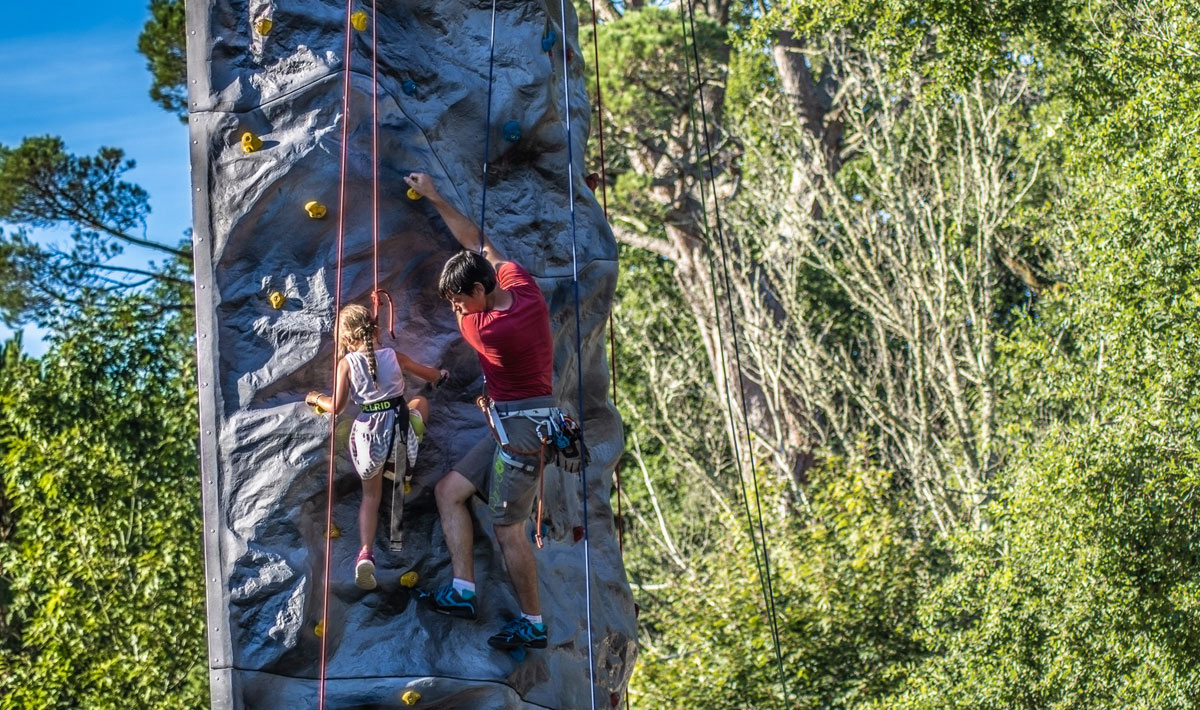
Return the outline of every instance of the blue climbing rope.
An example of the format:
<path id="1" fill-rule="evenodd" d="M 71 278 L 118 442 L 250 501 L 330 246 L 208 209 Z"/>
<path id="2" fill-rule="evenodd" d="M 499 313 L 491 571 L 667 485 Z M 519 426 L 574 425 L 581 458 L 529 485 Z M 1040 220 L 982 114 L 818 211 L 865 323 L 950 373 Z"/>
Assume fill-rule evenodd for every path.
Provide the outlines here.
<path id="1" fill-rule="evenodd" d="M 567 47 L 567 39 L 564 35 L 562 45 L 562 66 L 568 164 L 567 169 L 569 210 L 571 226 L 571 245 L 573 288 L 575 311 L 577 387 L 578 396 L 578 417 L 582 450 L 586 451 L 584 404 L 581 302 L 578 265 L 577 228 L 575 208 L 574 171 Z M 585 605 L 587 624 L 588 650 L 588 664 L 591 706 L 592 710 L 596 709 L 596 690 L 591 592 L 591 573 L 588 498 L 587 455 L 582 455 L 581 460 L 582 510 L 583 518 L 583 542 L 585 577 Z M 567 16 L 565 0 L 560 0 L 560 17 L 565 26 Z"/>
<path id="2" fill-rule="evenodd" d="M 489 162 L 490 148 L 491 118 L 494 77 L 495 37 L 495 30 L 497 11 L 497 0 L 492 0 L 489 51 L 489 65 L 487 99 L 484 132 L 485 139 L 482 166 L 482 181 L 481 210 L 479 223 L 480 235 L 479 254 L 484 253 L 484 237 L 486 226 L 486 208 Z"/>

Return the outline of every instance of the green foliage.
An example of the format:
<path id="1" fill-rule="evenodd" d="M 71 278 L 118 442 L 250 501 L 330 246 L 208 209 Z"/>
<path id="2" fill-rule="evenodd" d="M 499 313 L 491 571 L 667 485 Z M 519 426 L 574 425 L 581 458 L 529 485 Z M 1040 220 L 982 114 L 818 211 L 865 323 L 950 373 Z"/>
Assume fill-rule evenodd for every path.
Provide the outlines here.
<path id="1" fill-rule="evenodd" d="M 28 286 L 36 282 L 39 274 L 44 272 L 41 263 L 45 255 L 42 249 L 30 241 L 26 232 L 19 230 L 9 235 L 0 234 L 0 320 L 12 327 L 49 308 L 50 300 L 44 293 L 40 294 Z"/>
<path id="2" fill-rule="evenodd" d="M 599 82 L 606 106 L 617 120 L 613 130 L 634 130 L 638 136 L 657 139 L 654 130 L 669 127 L 676 118 L 689 110 L 687 86 L 695 83 L 690 41 L 685 46 L 680 16 L 677 12 L 651 5 L 640 10 L 628 12 L 618 21 L 601 26 L 599 34 L 599 51 L 604 58 Z M 703 60 L 711 59 L 726 50 L 726 36 L 724 28 L 702 15 L 696 18 L 696 44 Z"/>
<path id="3" fill-rule="evenodd" d="M 138 50 L 147 58 L 147 66 L 152 76 L 150 98 L 167 111 L 178 115 L 181 121 L 186 122 L 188 109 L 186 53 L 186 24 L 185 3 L 181 0 L 151 0 L 149 7 L 151 18 L 146 22 L 138 40 Z"/>
<path id="4" fill-rule="evenodd" d="M 617 21 L 602 24 L 598 30 L 598 49 L 601 56 L 599 86 L 603 103 L 608 176 L 616 181 L 616 189 L 610 194 L 615 211 L 660 223 L 671 218 L 661 201 L 651 197 L 694 171 L 697 160 L 692 145 L 692 122 L 700 124 L 696 104 L 699 99 L 690 35 L 686 44 L 679 12 L 651 5 L 628 11 Z M 721 105 L 712 92 L 719 90 L 729 50 L 726 29 L 702 14 L 695 18 L 696 51 L 700 53 L 702 72 L 710 102 Z M 582 36 L 585 57 L 592 56 L 591 34 Z M 645 225 L 637 230 L 646 233 L 652 228 Z M 598 152 L 588 159 L 598 164 Z"/>
<path id="5" fill-rule="evenodd" d="M 681 581 L 654 592 L 642 601 L 642 653 L 634 680 L 635 700 L 653 698 L 655 708 L 850 708 L 884 696 L 902 682 L 924 649 L 917 639 L 917 602 L 939 577 L 942 557 L 937 548 L 914 533 L 911 499 L 887 474 L 856 457 L 829 461 L 812 479 L 807 504 L 791 510 L 779 506 L 781 492 L 762 479 L 764 510 L 787 512 L 785 517 L 768 515 L 766 526 L 787 696 L 781 704 L 780 676 L 759 577 L 743 511 L 709 516 L 718 541 L 699 566 Z"/>
<path id="6" fill-rule="evenodd" d="M 889 55 L 892 71 L 902 72 L 914 69 L 959 85 L 977 76 L 1003 71 L 1012 60 L 1012 52 L 1017 38 L 1033 35 L 1067 46 L 1080 40 L 1074 14 L 1081 3 L 1049 0 L 1008 0 L 982 2 L 967 0 L 788 0 L 777 4 L 757 23 L 752 37 L 763 38 L 782 26 L 802 36 L 817 35 L 829 32 L 846 33 Z"/>
<path id="7" fill-rule="evenodd" d="M 123 174 L 134 167 L 133 160 L 125 160 L 123 151 L 116 148 L 101 148 L 95 157 L 77 157 L 66 152 L 62 139 L 52 136 L 26 138 L 16 149 L 0 145 L 0 220 L 37 227 L 48 227 L 66 223 L 75 227 L 75 237 L 89 258 L 103 258 L 114 254 L 113 248 L 100 240 L 102 234 L 143 228 L 149 209 L 146 192 L 138 186 L 119 180 Z"/>
<path id="8" fill-rule="evenodd" d="M 924 603 L 926 639 L 936 656 L 917 673 L 907 693 L 892 708 L 1192 708 L 1200 679 L 1194 660 L 1200 651 L 1200 503 L 1198 499 L 1200 450 L 1167 451 L 1153 442 L 1157 428 L 1137 420 L 1119 424 L 1059 432 L 1006 480 L 1009 491 L 998 505 L 997 528 L 988 532 L 963 533 L 954 548 L 959 567 L 952 579 Z"/>
<path id="9" fill-rule="evenodd" d="M 634 700 L 660 707 L 1061 708 L 1192 708 L 1200 688 L 1200 495 L 1200 245 L 1200 156 L 1195 137 L 1200 128 L 1200 4 L 1183 0 L 1154 3 L 924 3 L 869 1 L 780 4 L 756 25 L 755 47 L 785 26 L 807 36 L 825 32 L 886 51 L 891 73 L 919 71 L 947 85 L 993 76 L 1016 60 L 1030 63 L 1035 89 L 1006 140 L 1045 176 L 1022 207 L 1009 214 L 1004 228 L 1029 240 L 1023 255 L 1054 267 L 1057 287 L 1006 299 L 997 358 L 1001 394 L 995 420 L 1007 444 L 993 462 L 988 525 L 930 542 L 905 483 L 855 459 L 829 461 L 804 488 L 809 507 L 768 489 L 768 537 L 775 569 L 790 699 L 778 704 L 780 694 L 744 519 L 715 505 L 709 538 L 692 546 L 680 584 L 642 591 L 643 650 L 634 679 Z M 755 87 L 774 90 L 764 57 L 749 53 L 732 58 L 726 109 L 741 125 L 754 120 Z M 752 151 L 771 156 L 795 121 L 762 119 L 740 138 Z M 680 481 L 675 460 L 657 460 L 654 481 Z M 749 190 L 762 183 L 755 160 L 744 160 L 742 176 Z M 828 320 L 844 326 L 848 309 L 829 302 Z"/>
<path id="10" fill-rule="evenodd" d="M 1200 653 L 1200 520 L 1197 497 L 1200 480 L 1200 323 L 1197 319 L 1200 250 L 1194 236 L 1200 224 L 1200 157 L 1192 134 L 1200 122 L 1200 99 L 1193 72 L 1164 52 L 1196 45 L 1200 35 L 1181 2 L 1154 6 L 1110 6 L 1091 39 L 1097 61 L 1088 71 L 1098 79 L 1091 87 L 1113 87 L 1103 98 L 1075 93 L 1059 131 L 1067 190 L 1049 229 L 1073 266 L 1072 281 L 1045 297 L 1004 349 L 1010 392 L 1003 418 L 1028 451 L 1011 462 L 993 508 L 994 530 L 962 535 L 954 544 L 957 573 L 923 605 L 933 658 L 916 672 L 895 708 L 1192 708 L 1200 685 L 1195 659 Z M 1140 26 L 1142 37 L 1119 30 Z M 1138 75 L 1136 92 L 1123 84 Z"/>
<path id="11" fill-rule="evenodd" d="M 195 708 L 207 705 L 200 508 L 197 476 L 194 374 L 187 320 L 178 318 L 147 322 L 137 297 L 82 310 L 75 321 L 63 323 L 42 360 L 6 358 L 0 377 L 0 471 L 14 526 L 0 547 L 0 565 L 5 571 L 8 621 L 20 640 L 5 647 L 0 662 L 0 708 L 128 708 Z"/>
<path id="12" fill-rule="evenodd" d="M 712 543 L 708 512 L 731 497 L 735 482 L 729 478 L 732 464 L 724 428 L 722 400 L 707 381 L 705 369 L 696 366 L 706 358 L 696 327 L 688 322 L 686 305 L 674 287 L 673 265 L 665 259 L 622 245 L 618 293 L 614 307 L 617 353 L 617 402 L 628 430 L 626 455 L 622 461 L 625 499 L 624 521 L 630 545 L 639 552 L 628 561 L 631 576 L 654 582 L 667 572 L 680 569 L 682 560 L 706 549 Z M 656 505 L 669 514 L 670 536 L 665 536 L 657 522 Z"/>
<path id="13" fill-rule="evenodd" d="M 175 290 L 163 292 L 164 308 L 178 310 L 190 302 L 190 280 L 186 272 L 191 258 L 188 244 L 170 245 L 145 237 L 146 218 L 150 211 L 147 193 L 139 186 L 121 179 L 134 165 L 119 148 L 101 148 L 95 156 L 77 156 L 66 152 L 62 139 L 52 136 L 26 138 L 15 148 L 0 145 L 0 221 L 16 225 L 17 231 L 0 237 L 0 263 L 6 267 L 0 276 L 0 318 L 10 324 L 29 319 L 48 318 L 51 305 L 75 304 L 157 283 L 173 284 Z M 170 257 L 166 265 L 143 268 L 112 265 L 111 260 L 130 246 L 149 248 Z M 35 243 L 28 236 L 28 229 L 71 227 L 71 248 L 67 250 Z"/>

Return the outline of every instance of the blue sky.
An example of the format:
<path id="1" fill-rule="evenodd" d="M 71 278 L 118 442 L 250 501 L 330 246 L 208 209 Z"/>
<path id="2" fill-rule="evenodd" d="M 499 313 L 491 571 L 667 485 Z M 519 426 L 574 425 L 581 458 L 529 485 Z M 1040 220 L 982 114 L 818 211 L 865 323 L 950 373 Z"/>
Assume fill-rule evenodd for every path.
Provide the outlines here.
<path id="1" fill-rule="evenodd" d="M 137 37 L 148 16 L 148 0 L 113 0 L 85 2 L 62 0 L 54 3 L 5 3 L 5 22 L 0 23 L 0 115 L 0 144 L 14 146 L 28 135 L 59 135 L 73 154 L 92 154 L 101 146 L 121 147 L 138 166 L 125 177 L 149 191 L 151 210 L 146 235 L 159 241 L 176 242 L 191 223 L 186 126 L 148 99 L 150 77 L 144 57 L 136 51 Z M 37 356 L 43 349 L 40 330 L 25 328 L 25 350 Z M 124 262 L 144 264 L 152 255 L 129 250 Z M 65 243 L 67 231 L 43 232 L 37 237 Z M 7 339 L 11 331 L 0 324 L 0 339 Z"/>

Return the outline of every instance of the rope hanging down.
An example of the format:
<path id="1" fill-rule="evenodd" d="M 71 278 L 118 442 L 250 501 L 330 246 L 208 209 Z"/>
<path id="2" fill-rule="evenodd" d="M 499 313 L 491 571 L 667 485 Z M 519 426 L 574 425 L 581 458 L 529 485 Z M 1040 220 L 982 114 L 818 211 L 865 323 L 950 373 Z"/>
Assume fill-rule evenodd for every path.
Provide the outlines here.
<path id="1" fill-rule="evenodd" d="M 600 59 L 598 49 L 598 32 L 595 0 L 591 0 L 592 14 L 591 18 L 594 62 L 595 84 L 600 162 L 600 175 L 599 184 L 605 221 L 610 222 L 607 203 L 606 172 L 606 157 L 604 145 L 604 132 L 603 103 L 600 80 Z M 616 339 L 613 313 L 610 308 L 608 320 L 608 328 L 610 352 L 610 377 L 613 405 L 617 406 L 618 398 Z M 617 527 L 619 546 L 623 558 L 624 546 L 624 536 L 622 510 L 622 489 L 620 471 L 620 460 L 614 465 L 614 480 L 617 498 Z M 628 707 L 628 694 L 625 701 Z"/>
<path id="2" fill-rule="evenodd" d="M 573 291 L 575 310 L 576 348 L 576 366 L 578 401 L 578 418 L 581 446 L 586 447 L 584 406 L 581 302 L 578 267 L 577 228 L 575 209 L 573 142 L 571 126 L 571 113 L 567 38 L 564 31 L 561 54 L 562 60 L 564 115 L 566 125 L 568 198 L 571 226 Z M 588 497 L 587 462 L 585 456 L 581 461 L 581 472 L 583 528 L 583 546 L 585 581 L 585 603 L 588 645 L 588 665 L 591 706 L 592 710 L 596 708 L 596 689 L 591 592 L 591 572 Z M 567 16 L 565 0 L 560 0 L 560 19 L 565 25 Z"/>
<path id="3" fill-rule="evenodd" d="M 341 308 L 342 280 L 345 234 L 346 172 L 348 153 L 352 33 L 353 0 L 347 0 L 345 15 L 345 35 L 343 68 L 342 133 L 339 173 L 339 197 L 337 239 L 337 255 L 334 300 L 334 343 L 331 373 L 332 392 L 337 393 L 338 348 L 336 344 L 341 341 L 337 316 Z M 329 598 L 332 559 L 332 520 L 335 479 L 337 410 L 335 406 L 329 413 L 330 420 L 325 522 L 324 531 L 324 565 L 322 589 L 322 598 L 318 699 L 318 710 L 325 710 L 328 663 L 328 640 Z"/>
<path id="4" fill-rule="evenodd" d="M 353 37 L 353 0 L 347 0 L 344 53 L 341 150 L 340 154 L 336 273 L 334 295 L 334 344 L 331 377 L 333 393 L 337 391 L 338 344 L 341 339 L 339 317 L 342 301 L 344 254 L 346 231 L 345 217 L 346 209 L 347 166 L 349 149 L 350 85 Z M 379 286 L 379 247 L 380 225 L 379 179 L 378 60 L 378 24 L 377 3 L 373 3 L 371 20 L 372 104 L 372 220 L 373 288 L 371 294 L 373 315 L 377 320 L 382 306 L 386 301 L 388 316 L 388 331 L 394 338 L 394 305 L 390 294 Z M 333 509 L 335 479 L 337 410 L 330 410 L 330 444 L 327 476 L 324 554 L 325 560 L 322 584 L 322 609 L 320 627 L 321 648 L 319 670 L 318 710 L 324 710 L 326 703 L 326 688 L 328 669 L 328 648 L 329 593 L 331 584 Z"/>
<path id="5" fill-rule="evenodd" d="M 752 481 L 757 512 L 758 534 L 761 538 L 762 556 L 760 561 L 753 517 L 750 510 L 736 429 L 730 378 L 725 376 L 725 398 L 731 426 L 735 432 L 732 441 L 746 515 L 760 581 L 768 614 L 783 696 L 782 701 L 786 702 L 788 691 L 782 658 L 769 555 L 761 504 L 761 498 L 756 475 L 757 467 L 749 436 L 750 428 L 748 419 L 744 377 L 740 356 L 740 342 L 731 293 L 731 284 L 719 202 L 716 197 L 715 173 L 707 114 L 704 101 L 704 89 L 695 31 L 694 0 L 687 2 L 687 23 L 684 23 L 683 2 L 680 3 L 680 15 L 683 28 L 686 67 L 688 63 L 686 52 L 690 24 L 691 46 L 695 66 L 688 70 L 689 92 L 691 88 L 691 71 L 695 70 L 695 78 L 702 123 L 708 178 L 712 187 L 716 232 L 722 266 L 726 306 L 733 339 L 736 370 L 742 408 L 742 423 L 746 437 L 746 452 L 750 460 Z M 703 173 L 701 170 L 701 205 L 706 236 L 709 223 Z M 719 303 L 716 287 L 716 276 L 710 255 L 709 265 L 714 307 Z M 700 149 L 694 117 L 690 122 L 697 155 Z M 716 307 L 718 343 L 724 342 L 720 322 L 720 308 Z M 689 102 L 689 114 L 694 110 Z"/>
<path id="6" fill-rule="evenodd" d="M 598 135 L 600 158 L 600 177 L 599 182 L 603 211 L 606 223 L 610 222 L 607 201 L 607 185 L 606 156 L 604 144 L 604 128 L 603 101 L 601 88 L 597 14 L 595 0 L 591 0 L 591 19 L 597 113 Z M 612 391 L 612 400 L 614 407 L 618 404 L 617 355 L 617 347 L 613 312 L 610 308 L 608 319 L 609 352 L 610 362 L 610 379 Z M 621 463 L 618 458 L 613 471 L 617 503 L 616 519 L 619 548 L 622 560 L 624 556 L 624 521 L 622 507 L 623 492 L 621 478 Z M 626 710 L 630 707 L 629 692 L 624 693 L 624 703 Z"/>
<path id="7" fill-rule="evenodd" d="M 484 145 L 481 181 L 482 188 L 479 226 L 480 236 L 479 253 L 484 254 L 484 236 L 486 229 L 486 207 L 490 151 L 491 116 L 494 80 L 495 30 L 497 11 L 497 0 L 492 0 L 489 49 L 489 63 L 487 97 L 484 131 Z"/>
<path id="8" fill-rule="evenodd" d="M 372 225 L 373 269 L 372 313 L 378 323 L 381 302 L 386 301 L 388 308 L 388 332 L 394 339 L 395 333 L 394 304 L 389 293 L 379 287 L 379 249 L 380 227 L 379 176 L 380 156 L 379 145 L 378 94 L 379 82 L 378 78 L 377 35 L 378 21 L 377 12 L 378 0 L 372 2 L 371 21 L 372 30 L 371 43 L 372 83 L 372 173 L 373 216 Z"/>

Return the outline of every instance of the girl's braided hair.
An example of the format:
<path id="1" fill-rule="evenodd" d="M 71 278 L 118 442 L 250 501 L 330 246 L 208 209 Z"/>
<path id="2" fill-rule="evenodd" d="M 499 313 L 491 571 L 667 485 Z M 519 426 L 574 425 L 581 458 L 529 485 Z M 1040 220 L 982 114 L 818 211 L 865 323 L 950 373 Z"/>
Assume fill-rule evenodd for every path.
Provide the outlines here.
<path id="1" fill-rule="evenodd" d="M 338 327 L 339 331 L 338 358 L 344 357 L 348 350 L 358 348 L 365 344 L 368 369 L 373 381 L 377 381 L 377 365 L 374 347 L 375 340 L 378 332 L 378 326 L 370 312 L 366 307 L 356 304 L 352 304 L 343 308 L 339 316 Z"/>

